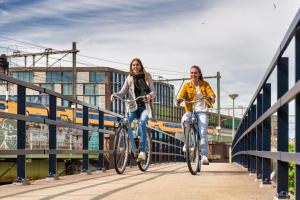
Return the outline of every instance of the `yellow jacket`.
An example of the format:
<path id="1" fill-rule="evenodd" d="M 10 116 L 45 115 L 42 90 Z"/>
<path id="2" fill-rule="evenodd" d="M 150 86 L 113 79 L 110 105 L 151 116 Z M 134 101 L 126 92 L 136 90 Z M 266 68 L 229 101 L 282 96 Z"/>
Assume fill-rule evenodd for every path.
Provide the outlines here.
<path id="1" fill-rule="evenodd" d="M 177 99 L 184 99 L 190 101 L 192 101 L 196 100 L 196 89 L 194 85 L 191 81 L 185 83 L 180 91 L 179 95 L 178 95 Z M 201 80 L 199 87 L 201 96 L 211 96 L 215 97 L 215 94 L 211 87 L 209 83 L 203 80 L 202 82 Z M 186 112 L 192 112 L 192 106 L 193 105 L 185 103 L 185 108 Z M 205 99 L 205 103 L 207 104 L 208 108 L 212 108 L 213 106 L 211 102 L 207 99 Z"/>

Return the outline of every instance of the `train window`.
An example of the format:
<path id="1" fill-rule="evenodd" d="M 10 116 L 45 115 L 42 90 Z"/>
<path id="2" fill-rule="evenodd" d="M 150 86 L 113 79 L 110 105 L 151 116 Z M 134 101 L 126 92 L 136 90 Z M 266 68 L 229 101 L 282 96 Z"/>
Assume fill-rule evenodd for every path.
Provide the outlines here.
<path id="1" fill-rule="evenodd" d="M 6 108 L 5 104 L 4 103 L 0 103 L 0 110 L 5 110 Z"/>

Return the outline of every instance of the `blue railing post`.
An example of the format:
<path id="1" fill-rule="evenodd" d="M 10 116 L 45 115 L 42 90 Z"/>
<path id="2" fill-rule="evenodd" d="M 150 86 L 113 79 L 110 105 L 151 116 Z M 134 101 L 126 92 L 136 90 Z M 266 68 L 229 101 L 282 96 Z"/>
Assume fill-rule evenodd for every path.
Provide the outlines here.
<path id="1" fill-rule="evenodd" d="M 160 148 L 160 143 L 157 143 L 156 146 L 156 161 L 159 165 L 160 161 L 160 154 L 159 156 Z M 157 130 L 156 132 L 156 140 L 159 141 L 160 141 L 160 137 L 159 136 L 160 134 Z"/>
<path id="2" fill-rule="evenodd" d="M 54 179 L 57 175 L 57 157 L 56 153 L 49 153 L 49 166 L 48 177 L 53 177 Z M 56 150 L 57 148 L 57 140 L 56 131 L 57 133 L 56 125 L 49 124 L 49 150 Z M 49 116 L 48 116 L 50 120 L 56 120 L 57 102 L 57 97 L 52 95 L 49 95 Z"/>
<path id="3" fill-rule="evenodd" d="M 184 145 L 182 141 L 179 141 L 179 147 L 180 145 L 179 151 L 181 156 L 180 157 L 180 161 L 182 162 L 186 161 L 184 159 L 184 153 L 182 149 L 183 145 Z"/>
<path id="4" fill-rule="evenodd" d="M 270 151 L 270 146 L 271 140 L 270 142 L 271 134 L 271 117 L 269 117 L 263 121 L 263 147 L 262 145 L 263 151 Z M 269 83 L 265 83 L 265 84 L 263 87 L 263 113 L 264 113 L 270 108 L 271 104 L 271 84 Z M 262 177 L 263 184 L 271 184 L 270 176 L 271 170 L 271 160 L 268 158 L 263 158 L 263 179 Z"/>
<path id="5" fill-rule="evenodd" d="M 166 139 L 166 137 L 164 133 L 162 136 L 162 142 L 163 142 L 161 146 L 162 150 L 162 154 L 163 152 L 162 157 L 162 162 L 165 162 L 166 160 L 166 154 L 165 156 L 166 150 L 166 145 L 164 144 L 166 141 L 165 137 Z"/>
<path id="6" fill-rule="evenodd" d="M 288 117 L 289 112 L 288 103 L 278 109 L 277 114 L 277 124 L 278 128 L 277 139 L 277 152 L 288 152 L 288 144 L 289 140 L 288 139 L 289 127 L 288 123 L 289 115 Z M 277 97 L 278 99 L 284 95 L 288 90 L 289 85 L 288 72 L 289 74 L 288 65 L 288 58 L 284 57 L 279 60 L 277 68 Z M 277 165 L 278 169 L 277 174 L 278 174 L 277 183 L 277 198 L 289 198 L 288 191 L 288 173 L 289 167 L 287 162 L 277 161 Z"/>
<path id="7" fill-rule="evenodd" d="M 176 142 L 175 144 L 175 139 L 176 138 L 172 137 L 172 144 L 173 144 L 172 148 L 172 152 L 173 156 L 172 154 L 173 160 L 171 161 L 175 162 L 176 158 L 175 160 L 175 155 L 176 151 L 175 153 L 176 147 L 175 149 Z"/>
<path id="8" fill-rule="evenodd" d="M 171 146 L 169 145 L 171 144 L 170 140 L 170 136 L 168 134 L 166 137 L 167 146 L 166 144 L 167 158 L 167 162 L 170 162 L 170 159 L 171 157 L 169 153 L 170 153 Z"/>
<path id="9" fill-rule="evenodd" d="M 242 152 L 243 151 L 245 151 L 246 150 L 245 137 L 244 138 L 243 137 L 239 143 L 241 143 Z M 243 118 L 241 133 L 243 133 L 245 129 L 246 123 L 246 115 L 244 119 Z M 246 167 L 246 155 L 243 154 L 242 157 L 242 163 L 243 167 L 247 168 Z"/>
<path id="10" fill-rule="evenodd" d="M 89 157 L 87 152 L 88 150 L 88 136 L 89 138 L 88 134 L 89 134 L 88 130 L 83 130 L 83 161 L 82 172 L 88 172 L 89 168 Z M 88 126 L 88 107 L 84 106 L 83 107 L 83 126 Z"/>
<path id="11" fill-rule="evenodd" d="M 170 149 L 169 153 L 171 153 L 170 157 L 170 161 L 173 162 L 173 145 L 172 147 L 173 143 L 173 137 L 169 136 Z"/>
<path id="12" fill-rule="evenodd" d="M 251 124 L 251 109 L 249 109 L 247 116 L 247 127 L 246 131 L 250 126 Z M 250 149 L 251 142 L 250 138 L 250 134 L 248 133 L 246 136 L 247 146 L 246 144 L 247 150 L 248 152 Z M 250 155 L 247 155 L 247 167 L 249 172 L 251 171 L 250 169 L 251 159 Z"/>
<path id="13" fill-rule="evenodd" d="M 180 142 L 179 144 L 179 140 L 178 139 L 174 139 L 176 140 L 176 158 L 175 162 L 178 162 L 179 160 L 179 155 L 178 157 L 179 153 L 179 147 L 178 149 Z"/>
<path id="14" fill-rule="evenodd" d="M 300 151 L 300 94 L 298 94 L 295 99 L 295 149 L 296 153 L 299 153 Z M 299 80 L 300 82 L 300 30 L 298 29 L 295 34 L 295 78 L 296 84 Z M 296 200 L 300 200 L 300 165 L 296 165 L 295 191 L 296 195 Z"/>
<path id="15" fill-rule="evenodd" d="M 240 133 L 238 137 L 236 137 L 236 142 L 237 140 L 242 134 L 244 130 L 245 123 L 245 119 L 243 119 L 242 122 L 240 130 Z M 245 146 L 244 145 L 244 138 L 242 138 L 240 142 L 239 140 L 240 147 L 239 151 L 244 151 Z M 245 167 L 245 156 L 243 153 L 241 156 L 241 165 Z M 235 151 L 238 152 L 238 150 Z"/>
<path id="16" fill-rule="evenodd" d="M 104 136 L 103 132 L 99 131 L 98 135 L 99 147 L 99 151 L 103 151 L 104 149 Z M 104 155 L 103 153 L 99 153 L 98 158 L 98 167 L 97 165 L 98 170 L 100 170 L 104 169 Z M 103 111 L 99 111 L 99 121 L 98 125 L 99 129 L 104 129 L 104 113 Z"/>
<path id="17" fill-rule="evenodd" d="M 151 148 L 152 153 L 151 157 L 152 163 L 156 163 L 155 154 L 152 152 L 155 152 L 155 147 L 156 143 L 152 141 L 155 140 L 156 140 L 155 135 L 155 130 L 151 129 L 151 138 L 152 138 L 151 142 L 152 140 L 151 145 L 152 145 Z"/>
<path id="18" fill-rule="evenodd" d="M 247 168 L 248 160 L 248 156 L 244 154 L 243 155 L 243 165 L 246 169 Z M 246 137 L 244 137 L 242 138 L 243 146 L 243 151 L 246 151 L 247 149 L 247 142 Z M 244 122 L 243 133 L 247 128 L 247 115 L 245 115 Z"/>
<path id="19" fill-rule="evenodd" d="M 254 151 L 256 150 L 256 131 L 254 128 L 251 132 L 250 136 L 251 138 L 251 150 Z M 252 105 L 251 110 L 251 125 L 255 122 L 256 116 L 256 105 L 254 105 L 256 104 Z M 257 156 L 253 155 L 251 157 L 251 173 L 255 173 L 256 171 L 256 157 Z"/>
<path id="20" fill-rule="evenodd" d="M 257 151 L 262 151 L 262 125 L 260 124 L 256 127 L 257 147 Z M 262 114 L 262 94 L 259 94 L 257 97 L 257 114 L 256 119 L 258 119 Z M 257 179 L 262 179 L 262 159 L 261 157 L 257 157 L 256 163 L 257 167 Z"/>
<path id="21" fill-rule="evenodd" d="M 21 120 L 17 120 L 17 148 L 20 152 L 25 150 L 26 136 L 26 130 L 25 121 Z M 15 181 L 17 183 L 22 183 L 26 178 L 26 160 L 25 162 L 26 157 L 25 153 L 22 153 L 17 155 L 17 177 Z M 17 108 L 17 113 L 21 115 L 25 115 L 26 107 L 26 88 L 23 86 L 18 85 L 17 88 L 17 96 L 18 94 L 17 103 L 18 103 Z"/>

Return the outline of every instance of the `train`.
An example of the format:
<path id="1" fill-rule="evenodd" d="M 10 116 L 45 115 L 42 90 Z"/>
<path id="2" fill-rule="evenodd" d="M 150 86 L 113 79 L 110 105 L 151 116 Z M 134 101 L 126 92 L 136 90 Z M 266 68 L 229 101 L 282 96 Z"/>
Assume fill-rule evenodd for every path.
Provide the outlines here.
<path id="1" fill-rule="evenodd" d="M 68 122 L 72 122 L 74 117 L 76 124 L 82 124 L 83 120 L 82 109 L 76 108 L 76 118 L 74 116 L 75 112 L 73 108 L 60 106 L 57 106 L 57 120 Z M 148 125 L 149 126 L 171 134 L 184 133 L 180 123 L 170 122 L 166 121 L 158 120 L 153 121 L 149 120 Z M 26 116 L 32 116 L 47 119 L 48 117 L 49 108 L 41 104 L 35 103 L 26 102 Z M 10 101 L 0 100 L 0 112 L 6 112 L 16 114 L 17 112 L 17 101 Z M 109 129 L 114 127 L 117 122 L 117 117 L 113 116 L 109 114 L 105 113 L 104 116 L 104 126 Z M 99 115 L 98 111 L 94 110 L 89 110 L 89 116 L 88 114 L 89 121 L 89 125 L 98 126 L 99 122 Z M 208 132 L 209 135 L 216 135 L 216 131 L 213 118 L 215 118 L 214 113 L 212 113 L 209 125 Z M 225 137 L 231 137 L 231 130 L 227 128 L 221 130 L 220 136 Z"/>
<path id="2" fill-rule="evenodd" d="M 40 104 L 26 102 L 26 115 L 46 119 L 48 118 L 49 107 Z M 162 121 L 150 121 L 148 122 L 148 126 L 153 127 L 168 133 L 181 133 L 182 131 L 181 125 L 179 123 L 175 123 Z M 75 112 L 73 108 L 65 107 L 61 106 L 57 106 L 57 121 L 73 122 Z M 0 100 L 0 112 L 6 112 L 14 114 L 17 114 L 17 102 L 13 101 L 8 101 Z M 97 110 L 90 110 L 88 116 L 89 120 L 89 124 L 96 127 L 99 123 L 99 116 Z M 114 127 L 116 122 L 118 122 L 117 117 L 113 116 L 109 114 L 105 113 L 104 116 L 104 126 L 108 127 Z M 83 118 L 82 109 L 76 108 L 76 115 L 75 120 L 76 124 L 82 124 Z"/>

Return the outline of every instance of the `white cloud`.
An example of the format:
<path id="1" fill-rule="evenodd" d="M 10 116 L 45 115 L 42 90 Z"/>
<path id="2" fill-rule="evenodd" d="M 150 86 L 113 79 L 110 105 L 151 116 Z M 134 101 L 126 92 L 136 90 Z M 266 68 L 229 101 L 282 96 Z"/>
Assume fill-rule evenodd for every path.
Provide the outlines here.
<path id="1" fill-rule="evenodd" d="M 48 18 L 56 17 L 64 23 L 60 25 L 60 21 L 49 23 L 31 25 L 27 28 L 13 32 L 9 36 L 20 40 L 24 40 L 58 49 L 64 49 L 71 48 L 71 41 L 77 41 L 81 54 L 128 63 L 134 57 L 140 57 L 146 66 L 150 68 L 158 68 L 166 70 L 178 71 L 178 73 L 162 71 L 150 70 L 167 78 L 176 78 L 187 77 L 189 66 L 196 64 L 201 66 L 205 75 L 215 75 L 217 71 L 221 72 L 222 94 L 222 106 L 230 107 L 231 102 L 228 96 L 228 92 L 236 92 L 240 94 L 237 100 L 237 105 L 247 106 L 281 41 L 300 5 L 300 1 L 294 0 L 285 1 L 281 0 L 270 1 L 266 0 L 242 1 L 238 0 L 224 0 L 216 1 L 209 6 L 205 5 L 192 9 L 188 6 L 184 9 L 176 8 L 172 13 L 166 13 L 167 8 L 158 11 L 144 10 L 144 8 L 158 4 L 160 1 L 98 1 L 60 1 L 47 1 L 26 7 L 21 10 L 17 6 L 10 14 L 3 10 L 0 14 L 1 19 L 0 26 L 6 23 L 20 23 L 34 19 L 38 16 Z M 94 63 L 126 70 L 127 66 L 105 62 L 89 60 Z M 215 80 L 209 80 L 215 88 Z M 173 1 L 168 1 L 171 7 Z M 79 13 L 85 13 L 82 17 Z M 11 18 L 14 13 L 18 14 Z M 78 13 L 78 15 L 68 15 Z"/>

